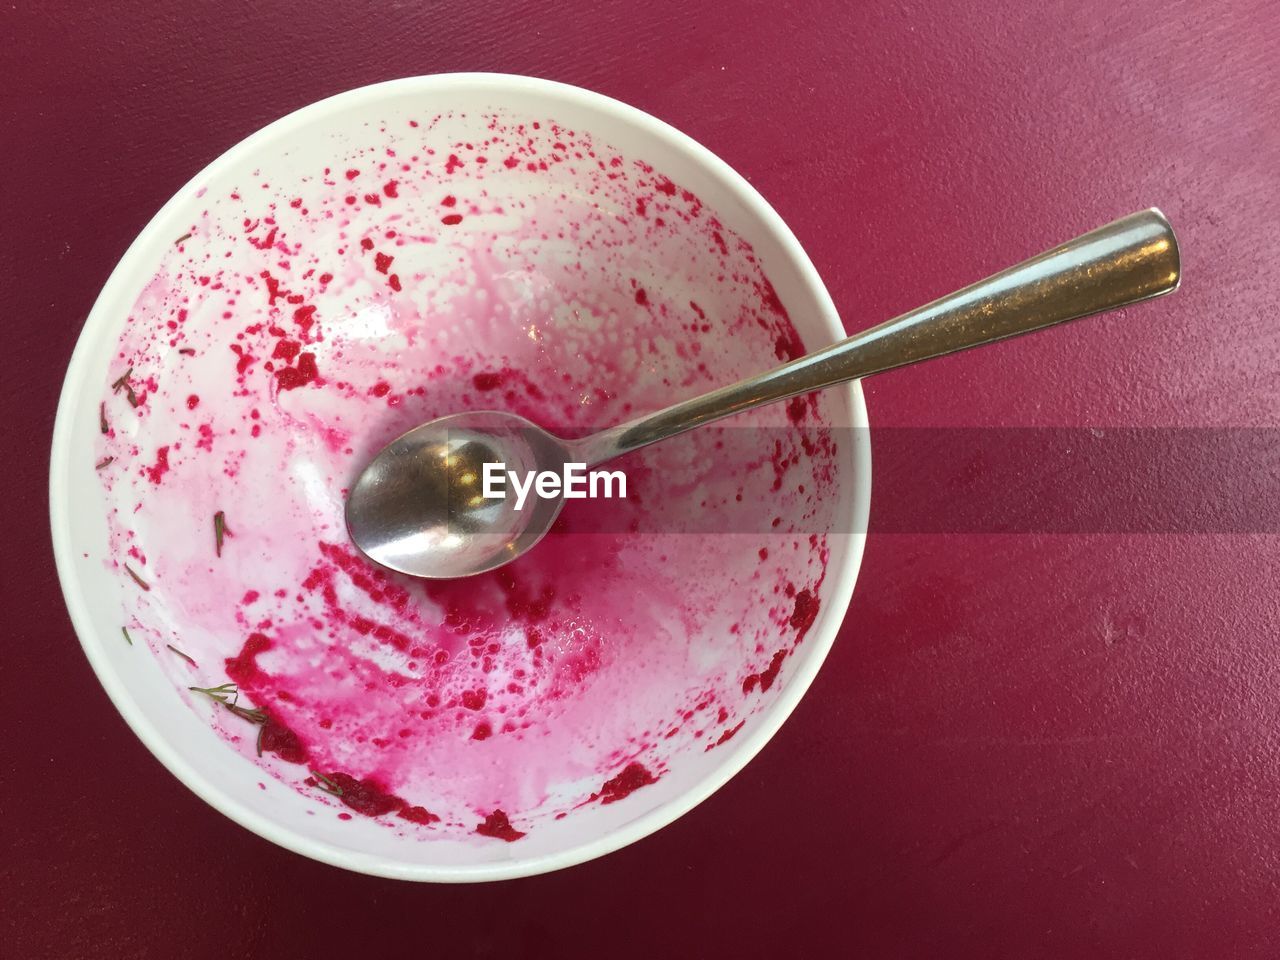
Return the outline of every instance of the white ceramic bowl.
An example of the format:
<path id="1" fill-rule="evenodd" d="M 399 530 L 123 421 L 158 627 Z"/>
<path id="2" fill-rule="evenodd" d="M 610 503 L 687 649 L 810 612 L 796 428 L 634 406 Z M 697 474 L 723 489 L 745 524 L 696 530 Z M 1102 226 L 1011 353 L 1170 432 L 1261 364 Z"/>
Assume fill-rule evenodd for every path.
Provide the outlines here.
<path id="1" fill-rule="evenodd" d="M 241 743 L 236 750 L 211 722 L 208 705 L 183 693 L 183 684 L 218 682 L 212 675 L 191 675 L 163 651 L 165 637 L 181 635 L 184 606 L 159 584 L 144 596 L 123 576 L 105 514 L 125 507 L 137 489 L 125 483 L 103 494 L 98 408 L 119 370 L 115 347 L 157 270 L 209 206 L 208 197 L 271 175 L 288 178 L 302 155 L 319 164 L 347 134 L 443 111 L 479 118 L 496 109 L 513 118 L 550 118 L 600 147 L 652 167 L 663 186 L 677 185 L 749 246 L 809 350 L 844 336 L 837 314 L 813 266 L 781 219 L 739 175 L 693 140 L 634 108 L 574 87 L 510 75 L 458 74 L 405 79 L 355 90 L 296 111 L 235 146 L 192 180 L 154 217 L 114 270 L 85 325 L 66 377 L 54 431 L 50 485 L 52 530 L 58 570 L 74 626 L 92 666 L 118 709 L 144 743 L 177 777 L 209 803 L 247 828 L 293 851 L 346 868 L 381 876 L 430 881 L 490 881 L 553 870 L 605 854 L 653 832 L 703 801 L 759 751 L 791 712 L 823 662 L 847 610 L 863 548 L 864 531 L 869 499 L 869 453 L 863 397 L 857 384 L 827 392 L 822 401 L 828 426 L 857 428 L 838 450 L 836 480 L 825 494 L 835 505 L 836 529 L 826 537 L 829 556 L 821 582 L 819 613 L 806 638 L 789 655 L 776 685 L 743 713 L 741 733 L 708 750 L 714 730 L 663 757 L 661 779 L 614 804 L 574 804 L 561 795 L 563 818 L 544 815 L 519 843 L 478 842 L 455 831 L 407 833 L 371 819 L 350 817 L 326 795 L 297 789 L 298 770 L 265 769 Z M 160 391 L 147 421 L 121 407 L 112 442 L 144 448 L 151 430 L 177 429 L 178 408 L 165 412 Z M 161 557 L 187 540 L 211 537 L 202 520 L 194 533 L 154 523 L 145 547 Z M 693 657 L 714 656 L 727 620 L 685 639 Z M 164 622 L 130 647 L 119 632 L 143 604 L 153 623 Z M 767 349 L 749 357 L 746 374 L 779 362 Z M 349 467 L 387 437 L 361 436 Z M 340 505 L 340 496 L 329 490 L 311 505 L 322 512 Z M 553 171 L 547 182 L 552 193 L 568 181 Z M 202 409 L 217 413 L 218 398 L 205 393 Z M 322 312 L 338 313 L 338 302 L 320 300 Z M 234 652 L 243 637 L 235 637 L 223 652 Z M 270 495 L 290 496 L 287 483 Z M 411 250 L 396 251 L 409 264 Z"/>

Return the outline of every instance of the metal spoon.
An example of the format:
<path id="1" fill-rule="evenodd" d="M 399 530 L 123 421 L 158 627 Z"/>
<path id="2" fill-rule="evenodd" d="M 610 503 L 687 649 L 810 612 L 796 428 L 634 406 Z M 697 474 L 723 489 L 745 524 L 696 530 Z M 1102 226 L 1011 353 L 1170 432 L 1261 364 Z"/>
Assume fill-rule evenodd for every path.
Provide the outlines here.
<path id="1" fill-rule="evenodd" d="M 362 472 L 346 500 L 346 521 L 352 541 L 372 560 L 395 571 L 435 579 L 463 577 L 498 568 L 523 554 L 544 536 L 563 507 L 563 498 L 530 496 L 521 511 L 515 508 L 515 498 L 487 499 L 481 495 L 484 463 L 499 463 L 523 477 L 529 470 L 561 472 L 565 463 L 584 463 L 589 469 L 624 453 L 739 412 L 852 380 L 1152 298 L 1176 290 L 1181 275 L 1177 241 L 1164 215 L 1153 208 L 1113 222 L 993 276 L 873 328 L 769 371 L 579 440 L 562 440 L 520 416 L 499 411 L 469 412 L 440 418 L 415 428 L 387 445 Z"/>

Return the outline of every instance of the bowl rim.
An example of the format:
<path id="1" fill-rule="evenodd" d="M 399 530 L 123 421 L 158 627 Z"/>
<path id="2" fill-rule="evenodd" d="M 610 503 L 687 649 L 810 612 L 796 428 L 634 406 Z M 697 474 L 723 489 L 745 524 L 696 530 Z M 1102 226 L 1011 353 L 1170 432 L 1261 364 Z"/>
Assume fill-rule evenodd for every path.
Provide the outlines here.
<path id="1" fill-rule="evenodd" d="M 142 229 L 111 272 L 81 328 L 61 389 L 51 443 L 49 491 L 50 523 L 58 580 L 77 637 L 104 691 L 136 736 L 175 777 L 204 801 L 246 829 L 290 851 L 344 869 L 386 878 L 436 882 L 475 882 L 511 879 L 554 871 L 600 857 L 642 839 L 683 816 L 723 786 L 760 752 L 787 720 L 824 663 L 847 614 L 864 551 L 870 499 L 870 444 L 865 400 L 858 381 L 839 387 L 848 399 L 852 431 L 851 454 L 863 468 L 855 478 L 851 499 L 853 525 L 840 569 L 826 571 L 830 581 L 825 630 L 809 637 L 810 656 L 802 660 L 775 702 L 727 760 L 686 791 L 603 836 L 557 852 L 476 865 L 430 865 L 370 856 L 353 863 L 350 850 L 307 835 L 232 798 L 169 745 L 131 694 L 109 658 L 86 603 L 77 570 L 69 516 L 59 507 L 70 497 L 72 416 L 86 382 L 86 369 L 92 360 L 87 332 L 108 322 L 111 302 L 141 267 L 146 239 L 197 183 L 252 152 L 262 142 L 332 112 L 407 91 L 438 92 L 443 88 L 488 86 L 496 90 L 530 92 L 605 111 L 684 153 L 719 180 L 766 228 L 796 265 L 802 280 L 821 303 L 821 318 L 834 340 L 845 336 L 835 305 L 807 254 L 778 213 L 738 172 L 694 139 L 640 109 L 594 91 L 556 81 L 504 73 L 464 72 L 404 77 L 355 88 L 306 105 L 253 132 L 217 157 L 175 192 Z"/>

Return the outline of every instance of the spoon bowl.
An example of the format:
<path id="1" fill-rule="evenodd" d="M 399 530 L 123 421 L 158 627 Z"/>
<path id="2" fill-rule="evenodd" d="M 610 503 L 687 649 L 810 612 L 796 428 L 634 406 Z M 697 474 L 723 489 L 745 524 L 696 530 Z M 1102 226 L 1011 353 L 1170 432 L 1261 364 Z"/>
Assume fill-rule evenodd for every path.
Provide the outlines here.
<path id="1" fill-rule="evenodd" d="M 517 509 L 515 497 L 485 498 L 484 493 L 484 464 L 497 463 L 521 476 L 537 470 L 557 469 L 571 458 L 568 444 L 519 415 L 498 411 L 477 411 L 445 416 L 416 427 L 389 443 L 359 476 L 346 501 L 346 525 L 354 543 L 375 562 L 399 572 L 430 579 L 454 578 L 481 573 L 502 566 L 535 545 L 547 533 L 563 506 L 563 497 L 528 496 L 523 509 Z"/>

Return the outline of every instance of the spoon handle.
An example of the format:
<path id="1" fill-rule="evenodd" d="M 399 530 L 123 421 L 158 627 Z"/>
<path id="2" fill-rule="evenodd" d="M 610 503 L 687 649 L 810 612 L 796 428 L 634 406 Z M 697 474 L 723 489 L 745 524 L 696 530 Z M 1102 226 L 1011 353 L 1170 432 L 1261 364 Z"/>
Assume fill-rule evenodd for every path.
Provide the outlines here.
<path id="1" fill-rule="evenodd" d="M 573 443 L 574 455 L 589 466 L 724 417 L 798 395 L 1149 299 L 1176 290 L 1180 277 L 1179 251 L 1172 228 L 1160 210 L 1152 208 L 1115 221 L 924 306 L 762 374 L 682 402 Z"/>

